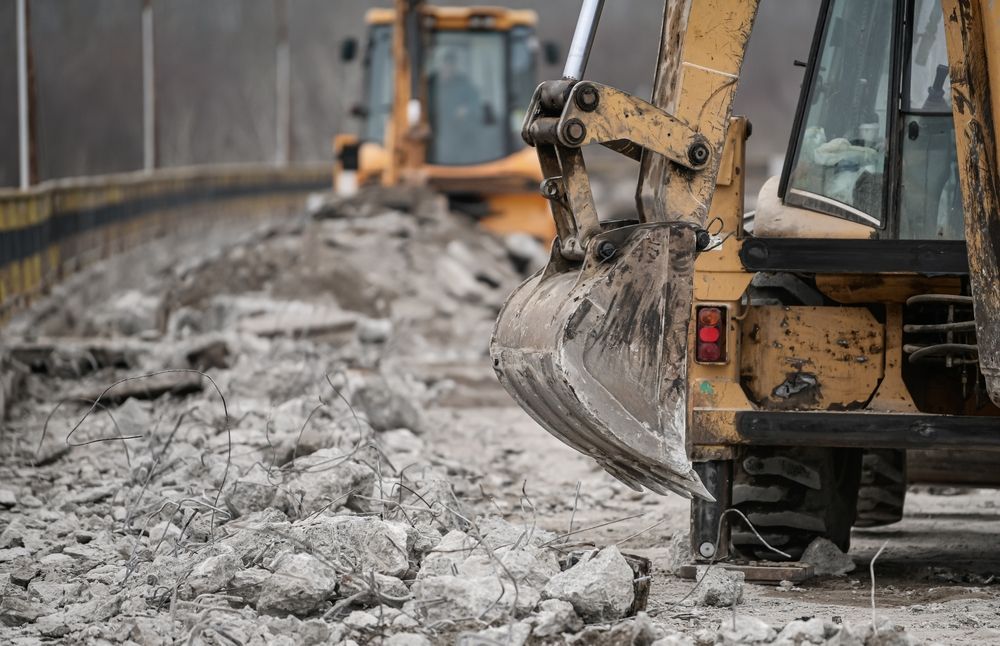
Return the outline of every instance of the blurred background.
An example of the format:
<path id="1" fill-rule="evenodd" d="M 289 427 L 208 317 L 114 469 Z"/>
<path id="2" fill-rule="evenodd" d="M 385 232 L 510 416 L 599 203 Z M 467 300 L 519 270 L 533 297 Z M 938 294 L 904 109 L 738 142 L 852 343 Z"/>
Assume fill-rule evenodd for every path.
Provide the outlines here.
<path id="1" fill-rule="evenodd" d="M 283 3 L 272 0 L 154 0 L 158 166 L 273 161 L 278 153 L 275 46 L 281 32 Z M 143 167 L 142 106 L 142 0 L 29 0 L 38 180 L 128 171 Z M 331 161 L 331 137 L 338 132 L 357 132 L 359 124 L 348 112 L 360 95 L 361 60 L 344 65 L 339 58 L 340 42 L 352 36 L 363 42 L 365 10 L 392 3 L 361 0 L 287 0 L 287 20 L 291 65 L 291 126 L 288 155 L 291 161 Z M 748 196 L 754 196 L 761 180 L 781 166 L 803 69 L 793 66 L 793 59 L 806 59 L 819 0 L 764 0 L 751 41 L 736 111 L 749 116 L 755 128 L 750 147 Z M 606 7 L 587 77 L 645 96 L 650 95 L 662 5 L 652 0 L 617 0 Z M 18 185 L 15 0 L 0 0 L 0 177 L 0 186 Z M 535 9 L 539 14 L 539 37 L 567 48 L 580 0 L 507 0 L 501 3 L 451 2 L 445 4 L 494 4 Z M 558 77 L 562 67 L 543 64 L 541 78 Z"/>

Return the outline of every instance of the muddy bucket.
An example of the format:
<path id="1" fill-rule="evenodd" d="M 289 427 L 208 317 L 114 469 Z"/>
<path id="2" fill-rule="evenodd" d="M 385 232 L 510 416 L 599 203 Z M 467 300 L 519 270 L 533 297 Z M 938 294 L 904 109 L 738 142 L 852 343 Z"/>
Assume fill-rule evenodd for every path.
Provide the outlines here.
<path id="1" fill-rule="evenodd" d="M 563 442 L 596 460 L 609 473 L 638 492 L 646 488 L 661 494 L 671 491 L 687 497 L 712 498 L 692 469 L 685 449 L 687 332 L 692 300 L 695 230 L 679 223 L 631 224 L 605 231 L 590 238 L 582 263 L 568 263 L 555 250 L 548 266 L 516 289 L 501 310 L 491 344 L 492 363 L 504 388 L 536 421 Z"/>

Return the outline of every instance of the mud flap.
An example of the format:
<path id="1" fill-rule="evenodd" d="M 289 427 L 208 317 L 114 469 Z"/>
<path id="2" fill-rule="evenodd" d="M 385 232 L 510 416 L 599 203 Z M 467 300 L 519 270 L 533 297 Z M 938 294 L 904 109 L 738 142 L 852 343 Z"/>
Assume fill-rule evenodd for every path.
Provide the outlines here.
<path id="1" fill-rule="evenodd" d="M 638 492 L 646 488 L 661 494 L 671 492 L 713 500 L 692 468 L 686 452 L 685 437 L 687 401 L 686 359 L 696 243 L 694 229 L 681 223 L 633 224 L 594 235 L 581 264 L 570 264 L 554 256 L 547 268 L 524 283 L 511 295 L 501 311 L 490 347 L 498 378 L 511 396 L 542 426 L 565 443 L 597 461 L 607 472 Z"/>

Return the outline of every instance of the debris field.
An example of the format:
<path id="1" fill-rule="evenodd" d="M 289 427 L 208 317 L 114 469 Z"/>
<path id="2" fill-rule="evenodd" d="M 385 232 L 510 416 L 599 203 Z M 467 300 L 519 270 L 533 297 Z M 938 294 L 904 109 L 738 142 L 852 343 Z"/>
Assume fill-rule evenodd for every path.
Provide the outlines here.
<path id="1" fill-rule="evenodd" d="M 686 502 L 632 492 L 550 437 L 514 405 L 496 382 L 486 353 L 494 319 L 506 295 L 548 255 L 532 238 L 487 235 L 431 193 L 384 193 L 344 199 L 315 199 L 304 217 L 172 244 L 162 241 L 78 275 L 8 325 L 3 338 L 3 425 L 0 470 L 0 641 L 5 643 L 264 644 L 651 644 L 655 645 L 988 643 L 1000 640 L 1000 596 L 989 569 L 903 571 L 889 548 L 887 585 L 905 599 L 869 606 L 869 572 L 827 544 L 810 547 L 821 576 L 815 584 L 757 587 L 719 566 L 701 567 L 698 582 L 678 579 L 674 569 L 686 560 Z M 960 495 L 966 507 L 996 522 L 988 494 Z M 868 559 L 885 538 L 876 532 L 859 542 Z M 940 498 L 929 492 L 915 496 L 917 504 L 932 508 Z"/>

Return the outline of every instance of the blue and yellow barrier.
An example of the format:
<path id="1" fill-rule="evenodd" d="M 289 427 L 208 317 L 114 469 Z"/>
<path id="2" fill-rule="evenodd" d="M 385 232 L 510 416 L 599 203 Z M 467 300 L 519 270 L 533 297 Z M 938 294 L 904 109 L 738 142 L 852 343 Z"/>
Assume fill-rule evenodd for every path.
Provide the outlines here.
<path id="1" fill-rule="evenodd" d="M 301 199 L 310 192 L 329 188 L 328 164 L 280 168 L 272 166 L 244 165 L 165 169 L 150 173 L 145 172 L 50 181 L 25 190 L 0 190 L 0 323 L 61 279 L 87 265 L 151 239 L 170 234 L 197 212 L 201 218 L 208 207 L 214 217 L 239 216 L 251 210 L 267 209 L 278 203 Z"/>

